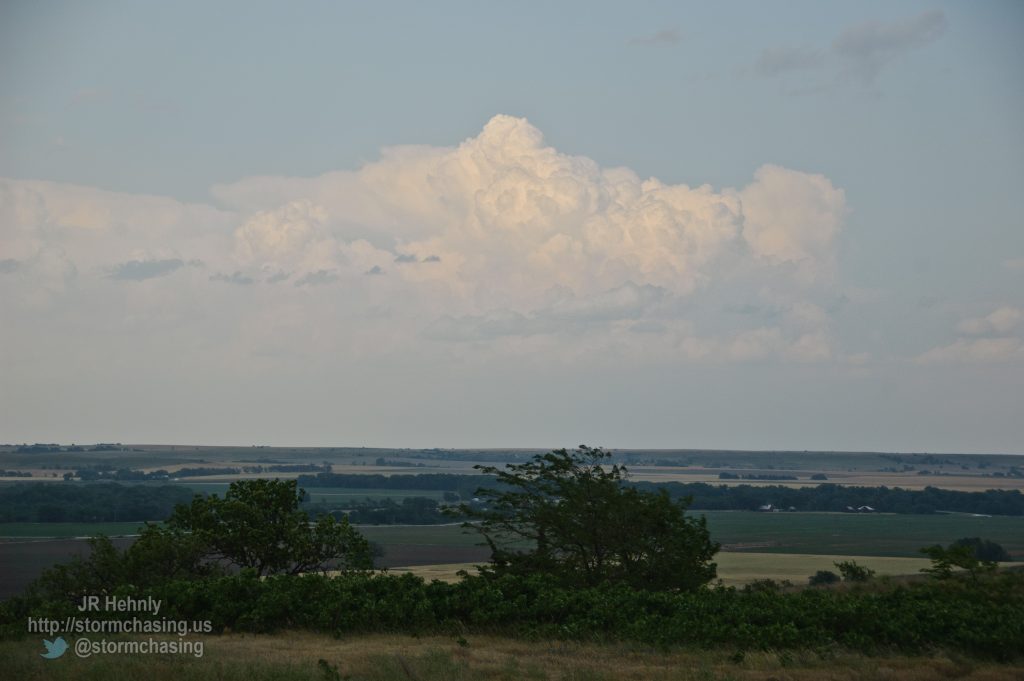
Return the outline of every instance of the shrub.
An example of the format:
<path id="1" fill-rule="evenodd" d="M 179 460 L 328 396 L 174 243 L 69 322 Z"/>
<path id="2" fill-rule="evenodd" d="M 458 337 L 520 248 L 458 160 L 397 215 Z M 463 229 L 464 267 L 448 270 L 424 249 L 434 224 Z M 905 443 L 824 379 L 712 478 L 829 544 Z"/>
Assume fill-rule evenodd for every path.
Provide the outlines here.
<path id="1" fill-rule="evenodd" d="M 875 571 L 869 568 L 860 565 L 853 560 L 847 561 L 835 562 L 834 564 L 839 570 L 843 580 L 847 582 L 867 582 L 874 576 Z"/>
<path id="2" fill-rule="evenodd" d="M 809 584 L 812 586 L 823 586 L 833 584 L 840 581 L 840 577 L 832 571 L 819 570 L 809 578 Z"/>

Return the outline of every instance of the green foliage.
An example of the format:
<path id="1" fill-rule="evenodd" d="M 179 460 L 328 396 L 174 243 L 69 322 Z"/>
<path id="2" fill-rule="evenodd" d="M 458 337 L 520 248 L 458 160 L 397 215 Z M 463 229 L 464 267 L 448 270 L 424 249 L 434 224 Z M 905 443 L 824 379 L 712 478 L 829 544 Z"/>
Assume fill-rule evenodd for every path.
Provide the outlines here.
<path id="1" fill-rule="evenodd" d="M 850 582 L 867 582 L 874 576 L 875 571 L 865 566 L 861 566 L 856 561 L 850 560 L 834 563 L 842 576 L 843 581 Z"/>
<path id="2" fill-rule="evenodd" d="M 996 562 L 977 559 L 972 545 L 954 543 L 945 548 L 940 545 L 935 545 L 921 549 L 921 552 L 928 556 L 932 561 L 932 566 L 920 570 L 938 579 L 948 579 L 953 576 L 955 569 L 962 569 L 971 580 L 976 580 L 981 576 L 991 574 L 997 569 Z"/>
<path id="3" fill-rule="evenodd" d="M 823 586 L 833 584 L 840 581 L 840 577 L 831 571 L 819 570 L 809 578 L 809 584 L 812 586 Z"/>
<path id="4" fill-rule="evenodd" d="M 1001 545 L 993 541 L 976 537 L 966 537 L 955 540 L 952 546 L 964 546 L 969 547 L 973 550 L 974 556 L 980 560 L 994 562 L 1011 561 L 1012 557 Z"/>
<path id="5" fill-rule="evenodd" d="M 163 520 L 171 513 L 176 504 L 187 503 L 191 496 L 189 491 L 175 485 L 122 485 L 114 483 L 80 484 L 60 482 L 56 483 L 20 483 L 0 487 L 0 522 L 101 522 Z"/>
<path id="6" fill-rule="evenodd" d="M 134 590 L 153 588 L 174 580 L 199 580 L 225 574 L 230 566 L 252 570 L 257 576 L 282 573 L 295 574 L 325 569 L 360 570 L 372 568 L 373 546 L 346 521 L 323 515 L 313 524 L 299 506 L 302 496 L 294 481 L 248 480 L 232 483 L 224 498 L 196 496 L 190 506 L 180 505 L 165 525 L 146 524 L 138 539 L 127 550 L 119 551 L 108 538 L 101 535 L 89 540 L 91 550 L 88 557 L 74 557 L 69 563 L 48 569 L 29 588 L 29 599 L 46 602 L 74 603 L 83 595 L 110 593 L 126 588 Z"/>
<path id="7" fill-rule="evenodd" d="M 372 562 L 369 544 L 344 518 L 337 520 L 329 515 L 323 515 L 311 524 L 307 513 L 299 508 L 305 494 L 294 481 L 256 479 L 233 482 L 223 498 L 216 495 L 194 497 L 190 506 L 178 506 L 167 522 L 165 531 L 174 545 L 187 535 L 204 547 L 208 558 L 222 560 L 242 568 L 252 568 L 260 575 L 283 573 L 295 574 L 333 567 L 337 569 L 370 569 Z"/>
<path id="8" fill-rule="evenodd" d="M 121 584 L 129 582 L 131 576 L 127 571 L 123 553 L 116 548 L 108 537 L 100 535 L 88 540 L 90 551 L 88 557 L 74 556 L 67 564 L 57 565 L 45 571 L 28 589 L 28 599 L 48 602 L 75 603 L 84 595 L 93 595 L 113 592 Z"/>
<path id="9" fill-rule="evenodd" d="M 285 629 L 305 629 L 340 635 L 377 632 L 456 636 L 483 634 L 602 641 L 632 641 L 660 647 L 677 645 L 738 650 L 826 649 L 835 646 L 867 652 L 901 651 L 924 654 L 937 648 L 1002 659 L 1020 656 L 1024 650 L 1020 614 L 1024 609 L 1024 574 L 1007 573 L 976 582 L 959 580 L 929 581 L 885 588 L 807 589 L 789 592 L 719 588 L 688 592 L 653 592 L 618 584 L 573 588 L 557 584 L 541 575 L 524 576 L 507 574 L 491 578 L 470 578 L 454 584 L 426 582 L 415 576 L 354 572 L 331 578 L 318 575 L 260 577 L 250 569 L 238 574 L 196 581 L 176 580 L 142 592 L 161 600 L 166 618 L 211 621 L 216 631 L 226 630 L 268 633 Z M 7 602 L 0 606 L 0 620 L 24 634 L 24 614 L 44 615 L 46 608 L 26 609 L 23 604 Z"/>
<path id="10" fill-rule="evenodd" d="M 609 454 L 600 449 L 583 446 L 571 452 L 563 449 L 535 456 L 524 464 L 512 464 L 501 470 L 487 465 L 476 468 L 495 476 L 498 488 L 476 490 L 484 508 L 462 503 L 458 512 L 470 521 L 463 526 L 480 533 L 492 550 L 491 574 L 541 574 L 558 583 L 586 586 L 621 583 L 654 590 L 678 589 L 695 591 L 715 577 L 717 567 L 710 560 L 719 547 L 710 540 L 705 520 L 685 516 L 686 502 L 673 502 L 666 493 L 648 493 L 623 484 L 627 470 L 618 466 L 605 467 Z"/>

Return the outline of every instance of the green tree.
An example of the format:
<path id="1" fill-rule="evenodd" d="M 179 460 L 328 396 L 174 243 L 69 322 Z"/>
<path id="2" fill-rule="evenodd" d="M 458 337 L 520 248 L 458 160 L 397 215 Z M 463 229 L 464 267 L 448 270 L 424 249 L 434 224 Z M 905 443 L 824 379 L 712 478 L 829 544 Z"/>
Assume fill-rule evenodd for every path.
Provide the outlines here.
<path id="1" fill-rule="evenodd" d="M 931 567 L 921 569 L 921 571 L 939 579 L 947 579 L 951 577 L 955 569 L 962 569 L 974 582 L 982 575 L 994 572 L 997 566 L 995 562 L 977 559 L 973 546 L 954 543 L 945 548 L 940 545 L 935 545 L 919 550 L 931 559 L 932 563 Z"/>
<path id="2" fill-rule="evenodd" d="M 865 566 L 861 566 L 856 561 L 850 560 L 849 561 L 833 562 L 842 576 L 843 581 L 852 582 L 867 582 L 874 576 L 875 571 Z"/>
<path id="3" fill-rule="evenodd" d="M 840 581 L 840 576 L 831 571 L 819 570 L 813 575 L 809 577 L 809 584 L 812 586 L 823 586 L 833 584 Z"/>
<path id="4" fill-rule="evenodd" d="M 203 548 L 205 558 L 226 562 L 240 567 L 253 569 L 260 575 L 284 573 L 294 574 L 332 568 L 346 570 L 372 568 L 372 560 L 369 542 L 344 519 L 337 520 L 326 513 L 312 523 L 307 513 L 299 508 L 306 491 L 297 488 L 296 481 L 256 479 L 233 482 L 223 498 L 216 495 L 196 496 L 189 506 L 179 505 L 167 522 L 165 531 L 177 537 L 189 536 Z"/>
<path id="5" fill-rule="evenodd" d="M 673 502 L 666 492 L 652 493 L 623 485 L 627 472 L 624 467 L 608 464 L 610 453 L 583 445 L 575 451 L 562 449 L 535 456 L 524 464 L 509 464 L 502 470 L 492 466 L 475 466 L 481 471 L 495 476 L 496 488 L 476 490 L 481 504 L 461 504 L 457 513 L 468 520 L 463 527 L 479 532 L 492 550 L 492 563 L 484 574 L 544 574 L 561 583 L 589 586 L 605 583 L 627 583 L 638 588 L 668 590 L 697 590 L 716 576 L 716 566 L 711 559 L 720 546 L 710 540 L 704 517 L 694 518 L 684 514 L 690 499 Z"/>
<path id="6" fill-rule="evenodd" d="M 1003 546 L 993 541 L 976 537 L 966 537 L 955 540 L 952 546 L 966 546 L 971 548 L 975 557 L 979 560 L 997 562 L 1010 561 L 1013 559 Z"/>

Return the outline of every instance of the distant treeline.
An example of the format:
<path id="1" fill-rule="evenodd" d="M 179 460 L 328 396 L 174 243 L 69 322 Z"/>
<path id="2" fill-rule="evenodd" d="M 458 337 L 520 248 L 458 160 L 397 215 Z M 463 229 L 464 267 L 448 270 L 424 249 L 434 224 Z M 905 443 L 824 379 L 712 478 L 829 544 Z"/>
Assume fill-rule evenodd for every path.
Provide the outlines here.
<path id="1" fill-rule="evenodd" d="M 106 483 L 83 485 L 36 483 L 19 483 L 0 487 L 0 522 L 101 522 L 162 520 L 168 517 L 177 503 L 188 503 L 193 497 L 192 490 L 176 485 L 156 486 L 137 486 Z"/>
<path id="2" fill-rule="evenodd" d="M 880 512 L 929 514 L 943 511 L 1014 516 L 1024 515 L 1024 496 L 1018 490 L 989 490 L 982 492 L 967 492 L 928 487 L 923 490 L 881 487 L 849 487 L 832 484 L 823 484 L 812 487 L 791 488 L 783 486 L 715 485 L 704 483 L 671 483 L 635 482 L 631 484 L 645 490 L 664 488 L 673 498 L 692 497 L 691 508 L 695 510 L 757 510 L 765 504 L 802 511 L 844 511 L 849 507 L 869 506 Z M 372 475 L 321 473 L 315 476 L 302 474 L 298 480 L 300 487 L 380 488 L 410 490 L 440 490 L 457 492 L 463 499 L 471 498 L 479 487 L 495 486 L 494 477 L 485 475 L 433 474 L 413 475 Z"/>
<path id="3" fill-rule="evenodd" d="M 943 511 L 992 515 L 1024 516 L 1024 496 L 1019 491 L 993 490 L 982 492 L 962 492 L 929 487 L 924 490 L 878 487 L 847 487 L 831 484 L 800 488 L 742 485 L 730 486 L 701 483 L 670 483 L 630 482 L 643 490 L 665 489 L 672 498 L 692 497 L 691 510 L 757 510 L 766 505 L 798 511 L 839 512 L 868 505 L 878 512 L 909 514 L 930 514 Z M 168 517 L 176 504 L 190 502 L 194 491 L 179 485 L 141 486 L 104 482 L 84 485 L 35 483 L 19 483 L 0 487 L 0 522 L 94 522 L 158 520 Z M 446 502 L 471 501 L 478 488 L 496 486 L 493 476 L 446 474 L 400 475 L 391 476 L 323 473 L 299 476 L 299 486 L 311 489 L 319 487 L 444 491 Z M 399 501 L 384 499 L 370 501 L 320 502 L 308 505 L 309 511 L 347 514 L 354 524 L 427 524 L 448 522 L 434 499 L 415 497 Z"/>
<path id="4" fill-rule="evenodd" d="M 335 487 L 358 489 L 382 489 L 448 491 L 455 492 L 462 498 L 471 498 L 479 487 L 495 487 L 495 476 L 433 473 L 427 474 L 403 474 L 386 476 L 379 474 L 364 475 L 358 474 L 320 473 L 316 475 L 298 475 L 298 484 L 300 488 Z"/>
<path id="5" fill-rule="evenodd" d="M 338 518 L 345 517 L 354 525 L 395 525 L 399 524 L 420 525 L 430 525 L 454 522 L 452 518 L 443 514 L 441 505 L 433 499 L 424 497 L 408 497 L 399 501 L 392 499 L 370 500 L 358 502 L 345 502 L 345 510 L 339 510 L 336 504 L 315 503 L 304 505 L 304 509 L 313 517 L 323 513 L 329 513 Z"/>
<path id="6" fill-rule="evenodd" d="M 928 514 L 945 511 L 953 512 L 1016 516 L 1024 515 L 1024 496 L 1017 490 L 989 490 L 982 492 L 967 492 L 928 487 L 923 490 L 881 487 L 859 487 L 823 484 L 814 487 L 756 486 L 745 485 L 729 486 L 701 483 L 665 483 L 637 482 L 632 484 L 644 490 L 663 488 L 674 498 L 691 496 L 693 500 L 691 508 L 697 510 L 756 510 L 767 504 L 784 509 L 793 508 L 798 511 L 844 511 L 849 507 L 869 506 L 878 512 L 909 514 Z"/>
<path id="7" fill-rule="evenodd" d="M 766 481 L 793 481 L 798 480 L 798 476 L 781 474 L 741 474 L 726 472 L 721 472 L 718 477 L 723 480 L 730 479 L 740 479 Z"/>
<path id="8" fill-rule="evenodd" d="M 306 464 L 277 464 L 273 465 L 250 465 L 239 467 L 206 467 L 184 468 L 172 472 L 162 469 L 148 472 L 134 469 L 112 469 L 104 467 L 92 467 L 65 474 L 64 478 L 69 480 L 75 478 L 85 481 L 94 481 L 105 480 L 126 482 L 149 481 L 157 481 L 190 477 L 274 473 L 306 473 L 330 470 L 330 465 Z"/>

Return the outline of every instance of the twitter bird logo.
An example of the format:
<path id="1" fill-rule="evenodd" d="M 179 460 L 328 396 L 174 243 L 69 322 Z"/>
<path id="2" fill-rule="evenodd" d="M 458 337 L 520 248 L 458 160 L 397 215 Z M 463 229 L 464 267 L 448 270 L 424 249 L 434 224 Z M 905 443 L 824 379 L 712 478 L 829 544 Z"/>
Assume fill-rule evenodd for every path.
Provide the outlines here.
<path id="1" fill-rule="evenodd" d="M 39 655 L 44 658 L 49 659 L 55 659 L 60 657 L 66 652 L 68 645 L 66 641 L 61 637 L 57 637 L 55 640 L 51 641 L 43 639 L 43 643 L 48 652 Z"/>

